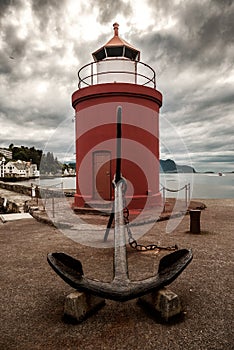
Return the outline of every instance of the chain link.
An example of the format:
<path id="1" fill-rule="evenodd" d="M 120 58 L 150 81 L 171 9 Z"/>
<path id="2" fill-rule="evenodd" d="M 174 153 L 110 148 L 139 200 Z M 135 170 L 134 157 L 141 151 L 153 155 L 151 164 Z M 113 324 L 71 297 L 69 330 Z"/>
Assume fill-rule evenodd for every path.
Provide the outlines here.
<path id="1" fill-rule="evenodd" d="M 123 214 L 124 219 L 124 223 L 127 229 L 128 237 L 128 242 L 131 248 L 136 250 L 144 252 L 145 251 L 156 250 L 160 251 L 161 250 L 173 251 L 178 250 L 178 246 L 177 245 L 169 246 L 165 247 L 159 246 L 156 244 L 151 244 L 145 245 L 137 243 L 132 234 L 131 230 L 129 226 L 129 211 L 127 207 L 126 206 L 126 202 L 124 194 L 125 194 L 125 191 L 123 190 L 124 205 Z"/>

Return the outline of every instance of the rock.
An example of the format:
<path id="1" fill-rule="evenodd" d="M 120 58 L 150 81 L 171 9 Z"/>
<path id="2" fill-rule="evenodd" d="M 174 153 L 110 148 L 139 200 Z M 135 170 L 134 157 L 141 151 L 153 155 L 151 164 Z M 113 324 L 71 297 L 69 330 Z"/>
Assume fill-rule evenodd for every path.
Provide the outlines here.
<path id="1" fill-rule="evenodd" d="M 171 318 L 178 315 L 182 312 L 182 308 L 180 300 L 177 294 L 176 294 L 170 290 L 165 288 L 162 289 L 154 292 L 153 292 L 140 298 L 139 301 L 144 307 L 144 304 L 147 308 L 157 312 L 160 316 L 160 317 L 166 321 L 167 321 Z"/>
<path id="2" fill-rule="evenodd" d="M 82 322 L 85 319 L 91 314 L 98 310 L 103 306 L 105 305 L 105 299 L 86 293 L 77 291 L 71 293 L 65 298 L 64 311 L 64 315 L 66 320 L 70 319 L 70 320 L 78 322 Z"/>

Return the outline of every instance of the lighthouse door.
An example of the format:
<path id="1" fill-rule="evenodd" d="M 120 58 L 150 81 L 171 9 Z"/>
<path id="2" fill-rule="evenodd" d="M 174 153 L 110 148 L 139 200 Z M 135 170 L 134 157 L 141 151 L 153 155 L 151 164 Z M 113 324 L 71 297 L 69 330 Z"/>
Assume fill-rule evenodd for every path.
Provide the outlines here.
<path id="1" fill-rule="evenodd" d="M 93 153 L 93 197 L 94 199 L 98 199 L 111 200 L 111 152 L 107 151 L 97 151 Z"/>

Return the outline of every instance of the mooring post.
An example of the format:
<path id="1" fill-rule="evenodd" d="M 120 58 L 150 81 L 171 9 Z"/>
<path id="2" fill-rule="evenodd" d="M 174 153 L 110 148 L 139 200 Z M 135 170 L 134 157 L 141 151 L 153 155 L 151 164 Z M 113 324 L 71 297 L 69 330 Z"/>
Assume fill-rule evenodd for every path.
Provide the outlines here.
<path id="1" fill-rule="evenodd" d="M 200 232 L 200 222 L 201 210 L 191 210 L 189 211 L 190 217 L 190 232 L 193 233 L 199 234 Z"/>

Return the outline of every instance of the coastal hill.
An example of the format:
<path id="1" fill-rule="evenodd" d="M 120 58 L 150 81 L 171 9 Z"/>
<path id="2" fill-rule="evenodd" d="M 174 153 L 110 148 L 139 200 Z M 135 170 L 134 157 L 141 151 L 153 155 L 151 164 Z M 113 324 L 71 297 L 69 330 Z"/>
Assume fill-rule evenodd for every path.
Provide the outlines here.
<path id="1" fill-rule="evenodd" d="M 160 172 L 169 173 L 196 173 L 195 169 L 193 167 L 186 165 L 179 165 L 177 164 L 172 160 L 171 159 L 163 160 L 160 159 Z"/>
<path id="2" fill-rule="evenodd" d="M 70 168 L 75 172 L 76 163 L 73 161 L 63 164 L 55 157 L 52 152 L 48 152 L 44 155 L 42 150 L 35 149 L 35 147 L 30 147 L 22 146 L 18 147 L 10 144 L 9 148 L 4 148 L 8 151 L 12 151 L 12 159 L 6 159 L 6 163 L 11 160 L 17 161 L 18 160 L 30 162 L 36 164 L 38 169 L 40 169 L 40 173 L 43 174 L 50 173 L 54 174 L 58 174 L 66 170 L 69 174 Z M 193 167 L 186 165 L 180 165 L 176 164 L 173 160 L 169 159 L 165 160 L 160 159 L 160 172 L 169 173 L 196 173 L 196 171 Z M 0 153 L 0 157 L 5 155 Z"/>
<path id="3" fill-rule="evenodd" d="M 172 160 L 171 159 L 163 160 L 160 159 L 160 172 L 169 173 L 196 173 L 196 171 L 193 167 L 186 165 L 179 165 L 177 164 Z M 69 165 L 69 167 L 73 167 L 75 169 L 76 162 L 71 162 L 67 165 Z"/>

